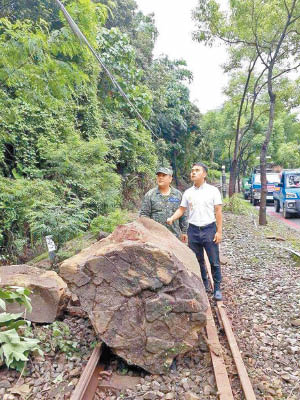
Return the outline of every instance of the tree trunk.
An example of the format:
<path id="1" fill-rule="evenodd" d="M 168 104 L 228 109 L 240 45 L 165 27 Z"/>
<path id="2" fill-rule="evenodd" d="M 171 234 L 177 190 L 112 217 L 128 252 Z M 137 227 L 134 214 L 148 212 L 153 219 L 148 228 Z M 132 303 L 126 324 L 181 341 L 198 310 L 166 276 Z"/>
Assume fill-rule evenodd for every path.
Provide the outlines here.
<path id="1" fill-rule="evenodd" d="M 237 169 L 237 160 L 238 159 L 234 158 L 231 163 L 230 171 L 229 188 L 229 197 L 233 197 L 232 196 L 235 192 L 236 181 Z"/>
<path id="2" fill-rule="evenodd" d="M 172 161 L 173 175 L 175 182 L 177 188 L 178 186 L 178 181 L 177 166 L 176 159 L 177 155 L 177 151 L 174 149 L 172 153 Z"/>
<path id="3" fill-rule="evenodd" d="M 266 159 L 268 147 L 270 139 L 273 129 L 274 118 L 275 108 L 276 95 L 273 93 L 272 88 L 271 72 L 269 72 L 268 77 L 268 91 L 270 100 L 269 121 L 265 139 L 261 149 L 260 160 L 261 185 L 261 194 L 259 214 L 259 225 L 267 225 L 266 212 L 267 189 L 266 168 Z"/>
<path id="4" fill-rule="evenodd" d="M 245 84 L 243 93 L 240 104 L 238 116 L 237 120 L 236 131 L 234 150 L 233 159 L 231 165 L 230 171 L 229 190 L 229 198 L 235 193 L 237 176 L 238 162 L 240 147 L 241 139 L 243 134 L 241 126 L 241 121 L 243 109 L 250 81 L 250 79 L 258 57 L 256 56 L 254 60 L 250 62 L 248 70 L 247 79 Z M 252 125 L 252 121 L 251 121 L 249 126 Z M 254 101 L 253 105 L 255 103 L 255 99 Z"/>

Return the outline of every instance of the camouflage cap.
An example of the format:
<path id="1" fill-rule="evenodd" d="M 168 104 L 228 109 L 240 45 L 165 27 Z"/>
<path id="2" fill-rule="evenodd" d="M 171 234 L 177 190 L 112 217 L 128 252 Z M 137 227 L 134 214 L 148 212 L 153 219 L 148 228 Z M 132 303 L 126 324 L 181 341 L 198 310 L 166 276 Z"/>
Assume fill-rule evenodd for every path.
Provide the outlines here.
<path id="1" fill-rule="evenodd" d="M 167 167 L 159 167 L 156 172 L 156 174 L 161 173 L 172 176 L 173 174 L 173 170 L 171 168 Z"/>

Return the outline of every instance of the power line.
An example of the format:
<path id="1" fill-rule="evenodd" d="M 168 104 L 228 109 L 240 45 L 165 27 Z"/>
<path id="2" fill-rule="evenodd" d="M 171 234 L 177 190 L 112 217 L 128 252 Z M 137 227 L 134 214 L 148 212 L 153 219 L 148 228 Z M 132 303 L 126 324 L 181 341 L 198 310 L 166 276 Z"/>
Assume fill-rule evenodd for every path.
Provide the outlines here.
<path id="1" fill-rule="evenodd" d="M 142 116 L 134 104 L 130 100 L 126 94 L 118 83 L 113 75 L 106 66 L 103 61 L 89 42 L 78 26 L 60 1 L 61 0 L 55 0 L 58 5 L 63 13 L 74 34 L 77 36 L 80 41 L 85 43 L 91 52 L 97 60 L 110 79 L 114 86 L 115 86 L 122 96 L 132 108 L 138 117 L 142 122 L 146 128 L 150 131 L 155 138 L 160 139 L 153 131 L 147 122 Z"/>

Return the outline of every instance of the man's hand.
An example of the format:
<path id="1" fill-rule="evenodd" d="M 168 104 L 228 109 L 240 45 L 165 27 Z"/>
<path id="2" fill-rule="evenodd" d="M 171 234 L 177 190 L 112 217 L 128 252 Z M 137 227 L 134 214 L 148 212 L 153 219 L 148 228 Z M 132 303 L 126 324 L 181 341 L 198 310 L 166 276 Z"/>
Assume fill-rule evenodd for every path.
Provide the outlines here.
<path id="1" fill-rule="evenodd" d="M 213 241 L 217 244 L 219 244 L 222 240 L 222 233 L 218 232 L 217 231 L 214 237 L 214 240 Z"/>
<path id="2" fill-rule="evenodd" d="M 186 209 L 185 207 L 180 206 L 171 217 L 168 218 L 166 222 L 167 222 L 168 225 L 172 225 L 172 223 L 181 217 L 184 213 Z"/>
<path id="3" fill-rule="evenodd" d="M 180 239 L 182 239 L 180 240 L 184 243 L 187 243 L 188 239 L 188 238 L 187 234 L 182 234 Z"/>
<path id="4" fill-rule="evenodd" d="M 172 225 L 173 221 L 173 218 L 171 217 L 169 217 L 166 222 L 167 222 L 168 225 Z"/>

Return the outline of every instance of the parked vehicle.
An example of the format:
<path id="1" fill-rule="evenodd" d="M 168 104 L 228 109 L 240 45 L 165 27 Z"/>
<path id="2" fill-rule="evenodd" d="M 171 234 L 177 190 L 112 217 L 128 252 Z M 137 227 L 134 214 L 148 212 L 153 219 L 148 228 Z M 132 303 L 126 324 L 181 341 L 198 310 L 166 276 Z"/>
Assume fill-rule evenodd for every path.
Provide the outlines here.
<path id="1" fill-rule="evenodd" d="M 250 196 L 251 180 L 249 177 L 246 177 L 242 179 L 242 192 L 245 200 L 248 200 Z"/>
<path id="2" fill-rule="evenodd" d="M 279 213 L 282 208 L 284 218 L 289 218 L 293 215 L 300 214 L 300 168 L 295 170 L 284 170 L 281 175 L 281 180 L 276 186 L 273 196 L 274 196 L 274 203 L 275 211 Z"/>
<path id="3" fill-rule="evenodd" d="M 253 204 L 255 206 L 259 204 L 261 196 L 261 180 L 260 173 L 253 173 L 251 179 L 250 200 Z M 272 203 L 274 199 L 273 196 L 273 192 L 275 191 L 276 183 L 277 185 L 280 181 L 280 174 L 276 172 L 271 171 L 267 171 L 266 177 L 267 179 L 267 201 L 272 201 Z"/>

